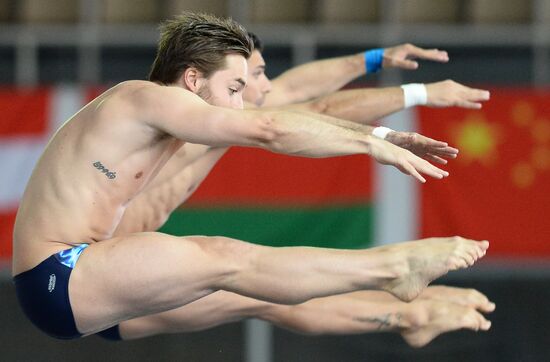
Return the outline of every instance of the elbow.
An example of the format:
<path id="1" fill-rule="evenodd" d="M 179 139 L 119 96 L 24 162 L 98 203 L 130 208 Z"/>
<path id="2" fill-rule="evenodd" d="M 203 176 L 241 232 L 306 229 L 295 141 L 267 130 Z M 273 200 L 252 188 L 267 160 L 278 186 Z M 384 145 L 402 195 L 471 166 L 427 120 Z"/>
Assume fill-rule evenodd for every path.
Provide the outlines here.
<path id="1" fill-rule="evenodd" d="M 307 111 L 314 113 L 326 115 L 329 115 L 329 108 L 330 108 L 328 103 L 325 99 L 321 98 L 314 100 L 307 103 Z"/>
<path id="2" fill-rule="evenodd" d="M 251 127 L 252 131 L 251 137 L 254 144 L 258 146 L 272 150 L 276 150 L 281 139 L 286 133 L 275 115 L 270 113 L 262 113 L 255 121 L 255 125 Z"/>

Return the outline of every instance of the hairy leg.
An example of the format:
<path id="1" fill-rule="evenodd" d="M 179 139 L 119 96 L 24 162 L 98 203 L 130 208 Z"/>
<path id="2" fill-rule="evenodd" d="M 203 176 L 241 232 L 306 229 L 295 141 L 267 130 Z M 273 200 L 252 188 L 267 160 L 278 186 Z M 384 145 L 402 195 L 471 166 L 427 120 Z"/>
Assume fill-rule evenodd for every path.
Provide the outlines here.
<path id="1" fill-rule="evenodd" d="M 82 254 L 72 273 L 69 285 L 69 293 L 77 328 L 83 334 L 93 333 L 126 320 L 177 308 L 219 290 L 225 290 L 264 301 L 282 304 L 297 304 L 313 298 L 366 289 L 384 289 L 405 300 L 415 298 L 430 281 L 449 271 L 470 265 L 484 254 L 489 244 L 460 238 L 429 239 L 364 250 L 341 250 L 301 247 L 272 248 L 221 237 L 175 237 L 159 233 L 139 233 L 100 242 L 89 246 Z"/>
<path id="2" fill-rule="evenodd" d="M 382 302 L 370 299 L 377 291 L 366 291 L 313 299 L 302 304 L 280 310 L 276 307 L 267 312 L 264 319 L 269 320 L 281 327 L 300 333 L 317 335 L 322 334 L 359 334 L 373 332 L 399 332 L 408 344 L 415 347 L 424 346 L 440 334 L 460 329 L 483 330 L 488 330 L 492 324 L 474 307 L 461 305 L 446 301 L 422 299 L 417 299 L 409 303 L 396 300 L 389 302 Z"/>
<path id="3" fill-rule="evenodd" d="M 233 293 L 220 290 L 181 307 L 175 309 L 122 322 L 119 326 L 122 339 L 127 340 L 162 334 L 192 332 L 200 331 L 220 325 L 238 321 L 249 318 L 259 318 L 272 308 L 273 304 Z M 281 305 L 281 310 L 291 306 Z"/>
<path id="4" fill-rule="evenodd" d="M 491 324 L 473 307 L 468 307 L 449 302 L 418 299 L 410 303 L 405 303 L 393 298 L 392 302 L 380 301 L 379 297 L 383 297 L 384 292 L 372 291 L 365 291 L 313 299 L 298 305 L 279 305 L 256 300 L 229 292 L 219 291 L 182 307 L 170 311 L 126 321 L 120 324 L 120 332 L 123 339 L 135 339 L 158 334 L 190 332 L 206 329 L 219 325 L 253 317 L 269 321 L 278 326 L 298 333 L 311 335 L 328 334 L 354 334 L 387 331 L 400 333 L 407 343 L 418 348 L 428 343 L 440 334 L 463 328 L 475 330 L 487 330 Z"/>

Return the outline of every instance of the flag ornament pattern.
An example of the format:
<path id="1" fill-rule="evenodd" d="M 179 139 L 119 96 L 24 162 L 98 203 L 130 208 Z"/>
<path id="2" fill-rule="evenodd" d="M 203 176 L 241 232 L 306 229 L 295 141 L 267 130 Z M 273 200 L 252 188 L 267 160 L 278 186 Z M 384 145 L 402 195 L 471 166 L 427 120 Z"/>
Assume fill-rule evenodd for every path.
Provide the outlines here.
<path id="1" fill-rule="evenodd" d="M 479 112 L 455 108 L 443 109 L 419 109 L 420 132 L 434 138 L 445 140 L 460 149 L 459 157 L 447 165 L 451 176 L 441 182 L 432 182 L 421 188 L 421 236 L 458 235 L 478 239 L 487 239 L 492 242 L 489 256 L 514 257 L 550 257 L 550 227 L 547 221 L 550 209 L 550 92 L 510 89 L 492 90 L 492 98 Z"/>

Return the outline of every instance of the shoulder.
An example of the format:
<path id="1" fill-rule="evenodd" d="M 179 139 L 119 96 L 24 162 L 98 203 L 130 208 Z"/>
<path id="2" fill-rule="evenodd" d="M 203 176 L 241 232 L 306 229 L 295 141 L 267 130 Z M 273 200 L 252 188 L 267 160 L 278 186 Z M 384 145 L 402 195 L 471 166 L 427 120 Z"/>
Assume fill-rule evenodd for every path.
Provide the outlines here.
<path id="1" fill-rule="evenodd" d="M 125 81 L 118 84 L 113 87 L 106 92 L 110 97 L 115 98 L 120 98 L 126 100 L 131 100 L 134 98 L 138 97 L 144 93 L 150 93 L 161 90 L 162 86 L 152 82 L 139 80 L 132 80 L 128 81 Z"/>
<path id="2" fill-rule="evenodd" d="M 147 81 L 133 80 L 120 83 L 113 88 L 117 97 L 140 108 L 155 106 L 163 106 L 170 104 L 173 106 L 188 104 L 205 103 L 199 96 L 181 87 L 161 85 Z"/>
<path id="3" fill-rule="evenodd" d="M 163 113 L 197 104 L 201 104 L 205 103 L 200 97 L 189 91 L 176 86 L 167 86 L 147 81 L 135 80 L 121 82 L 105 92 L 97 99 L 98 103 L 98 108 L 111 109 L 115 108 L 125 113 L 130 112 L 139 118 L 142 116 L 146 117 L 153 113 Z"/>

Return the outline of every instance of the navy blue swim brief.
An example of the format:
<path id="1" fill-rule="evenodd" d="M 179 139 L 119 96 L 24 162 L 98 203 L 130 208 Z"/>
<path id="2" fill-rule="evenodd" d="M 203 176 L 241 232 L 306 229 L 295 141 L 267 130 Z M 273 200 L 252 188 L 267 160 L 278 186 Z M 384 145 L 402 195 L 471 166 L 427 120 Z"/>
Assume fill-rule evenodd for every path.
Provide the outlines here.
<path id="1" fill-rule="evenodd" d="M 64 250 L 51 256 L 32 269 L 19 274 L 13 278 L 18 299 L 25 314 L 35 326 L 52 337 L 63 339 L 73 339 L 81 337 L 81 333 L 77 330 L 69 298 L 68 287 L 70 275 L 79 257 L 88 244 L 82 244 L 70 249 Z M 97 334 L 111 340 L 121 340 L 117 325 Z"/>

